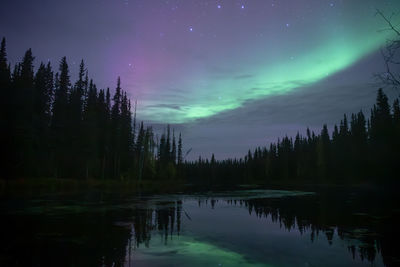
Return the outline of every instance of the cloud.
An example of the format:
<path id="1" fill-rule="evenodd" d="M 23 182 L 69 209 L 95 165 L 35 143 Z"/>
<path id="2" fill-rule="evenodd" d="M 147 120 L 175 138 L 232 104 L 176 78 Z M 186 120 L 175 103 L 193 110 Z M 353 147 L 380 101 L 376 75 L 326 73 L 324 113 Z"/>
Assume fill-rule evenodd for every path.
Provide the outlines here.
<path id="1" fill-rule="evenodd" d="M 233 78 L 237 80 L 244 79 L 248 79 L 254 77 L 254 75 L 250 74 L 245 74 L 241 75 L 238 75 Z"/>
<path id="2" fill-rule="evenodd" d="M 299 131 L 303 135 L 307 127 L 318 133 L 325 122 L 332 133 L 333 125 L 339 123 L 344 114 L 356 113 L 362 109 L 368 117 L 370 109 L 375 101 L 377 87 L 373 84 L 368 83 L 356 84 L 331 84 L 329 80 L 309 87 L 303 87 L 291 93 L 270 97 L 262 100 L 248 101 L 240 108 L 224 112 L 208 118 L 199 119 L 191 123 L 183 124 L 182 131 L 185 137 L 184 142 L 185 146 L 194 148 L 189 159 L 196 159 L 199 155 L 210 157 L 213 152 L 218 159 L 229 157 L 241 157 L 250 149 L 269 144 L 286 135 L 293 136 Z M 395 95 L 394 91 L 386 91 L 391 95 Z"/>

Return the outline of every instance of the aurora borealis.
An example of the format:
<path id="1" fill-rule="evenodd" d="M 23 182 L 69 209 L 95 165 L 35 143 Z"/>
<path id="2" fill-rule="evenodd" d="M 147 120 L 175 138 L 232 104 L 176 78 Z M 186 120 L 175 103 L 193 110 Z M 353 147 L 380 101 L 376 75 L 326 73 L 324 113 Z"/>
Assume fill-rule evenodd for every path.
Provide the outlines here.
<path id="1" fill-rule="evenodd" d="M 243 0 L 221 1 L 191 0 L 168 0 L 160 1 L 130 0 L 50 1 L 41 1 L 41 6 L 36 6 L 33 1 L 5 0 L 2 5 L 0 29 L 12 45 L 20 49 L 9 52 L 10 59 L 16 62 L 27 44 L 31 44 L 37 60 L 50 60 L 55 66 L 61 56 L 66 55 L 75 73 L 80 59 L 85 58 L 91 75 L 100 87 L 114 88 L 117 75 L 121 77 L 123 86 L 138 103 L 138 118 L 154 124 L 175 124 L 188 134 L 193 134 L 193 129 L 208 128 L 210 133 L 196 131 L 202 138 L 203 149 L 198 149 L 196 153 L 208 153 L 214 145 L 205 141 L 219 137 L 226 130 L 246 135 L 240 126 L 234 128 L 235 114 L 262 106 L 259 101 L 270 101 L 276 97 L 286 97 L 290 103 L 301 92 L 309 93 L 306 88 L 318 88 L 317 93 L 322 97 L 326 89 L 317 86 L 330 78 L 329 88 L 334 91 L 350 85 L 338 74 L 349 71 L 361 61 L 376 54 L 391 34 L 383 20 L 374 14 L 378 8 L 388 15 L 400 8 L 400 2 L 395 0 Z M 283 122 L 269 125 L 283 131 L 264 132 L 243 142 L 246 147 L 266 143 L 265 134 L 274 139 L 283 134 L 290 134 L 301 125 L 305 128 L 301 121 L 293 121 L 282 126 Z M 356 69 L 352 74 L 344 73 L 345 77 L 356 77 L 364 83 L 370 83 L 373 72 L 381 68 L 378 56 L 369 61 L 370 66 Z M 246 127 L 255 128 L 266 118 L 253 116 Z M 213 119 L 224 118 L 225 128 L 215 129 Z M 23 20 L 9 17 L 23 6 Z M 243 147 L 221 155 L 244 154 Z M 197 137 L 189 137 L 189 146 L 199 147 L 200 143 L 193 143 Z M 394 16 L 395 22 L 400 22 L 400 16 Z M 339 109 L 336 118 L 343 110 Z M 321 118 L 318 126 L 324 122 Z M 63 52 L 58 47 L 65 47 Z M 26 36 L 22 41 L 20 35 Z M 44 57 L 50 54 L 51 58 Z"/>
<path id="2" fill-rule="evenodd" d="M 167 29 L 161 38 L 168 39 L 167 35 L 180 35 L 181 42 L 175 44 L 179 49 L 167 45 L 172 40 L 160 41 L 160 49 L 172 49 L 166 53 L 173 65 L 178 58 L 179 64 L 170 69 L 169 63 L 160 68 L 158 77 L 163 77 L 161 83 L 142 84 L 149 90 L 144 92 L 142 103 L 143 107 L 141 113 L 145 118 L 159 122 L 185 123 L 194 119 L 212 116 L 220 112 L 235 109 L 244 105 L 248 101 L 260 99 L 276 94 L 287 93 L 299 87 L 314 83 L 350 66 L 363 57 L 379 48 L 390 34 L 376 31 L 384 26 L 374 15 L 373 1 L 369 5 L 364 2 L 360 9 L 354 14 L 357 5 L 342 2 L 312 1 L 296 1 L 296 4 L 283 3 L 270 4 L 266 2 L 250 2 L 242 8 L 239 2 L 227 4 L 216 10 L 214 6 L 204 6 L 196 7 L 203 15 L 199 15 L 194 23 L 185 23 L 194 28 L 192 32 L 177 33 L 174 27 Z M 194 3 L 182 5 L 183 9 L 191 8 Z M 152 80 L 154 73 L 150 72 L 148 80 Z M 183 61 L 181 51 L 187 51 Z M 169 100 L 171 93 L 178 96 Z"/>

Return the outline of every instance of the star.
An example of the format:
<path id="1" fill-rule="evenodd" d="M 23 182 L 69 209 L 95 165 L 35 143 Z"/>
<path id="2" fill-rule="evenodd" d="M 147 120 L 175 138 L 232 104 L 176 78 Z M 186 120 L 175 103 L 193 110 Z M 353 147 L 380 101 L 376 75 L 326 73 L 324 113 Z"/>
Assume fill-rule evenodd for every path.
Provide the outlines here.
<path id="1" fill-rule="evenodd" d="M 217 5 L 217 8 L 220 9 L 221 7 L 221 5 Z"/>
<path id="2" fill-rule="evenodd" d="M 241 9 L 244 9 L 246 7 L 243 5 L 241 5 Z"/>
<path id="3" fill-rule="evenodd" d="M 191 32 L 193 32 L 193 27 L 190 27 L 189 30 Z"/>

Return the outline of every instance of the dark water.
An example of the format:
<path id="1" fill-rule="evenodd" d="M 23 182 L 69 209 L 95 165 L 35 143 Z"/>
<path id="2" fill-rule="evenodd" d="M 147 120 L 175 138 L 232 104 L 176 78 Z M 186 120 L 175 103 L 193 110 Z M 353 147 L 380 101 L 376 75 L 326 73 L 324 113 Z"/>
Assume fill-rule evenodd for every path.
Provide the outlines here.
<path id="1" fill-rule="evenodd" d="M 94 192 L 82 195 L 53 195 L 37 198 L 2 198 L 0 203 L 1 219 L 0 242 L 0 266 L 399 266 L 400 253 L 398 249 L 399 227 L 399 211 L 396 198 L 379 193 L 331 190 L 317 193 L 312 192 L 260 190 L 249 190 L 218 193 L 135 196 L 104 194 Z"/>

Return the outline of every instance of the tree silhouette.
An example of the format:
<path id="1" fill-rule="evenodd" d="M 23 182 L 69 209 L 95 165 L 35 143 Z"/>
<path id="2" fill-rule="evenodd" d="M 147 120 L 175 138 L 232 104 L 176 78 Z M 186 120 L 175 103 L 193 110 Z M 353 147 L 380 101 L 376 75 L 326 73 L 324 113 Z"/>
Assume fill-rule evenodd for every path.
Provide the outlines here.
<path id="1" fill-rule="evenodd" d="M 86 178 L 136 180 L 134 179 L 176 178 L 176 142 L 174 134 L 171 147 L 170 129 L 168 125 L 168 137 L 158 151 L 162 151 L 162 157 L 155 154 L 154 134 L 151 127 L 144 128 L 143 121 L 136 136 L 136 104 L 133 121 L 131 102 L 126 91 L 122 91 L 120 78 L 118 78 L 117 86 L 112 97 L 109 89 L 98 89 L 93 80 L 88 78 L 88 72 L 82 59 L 76 81 L 72 86 L 66 56 L 61 59 L 58 72 L 54 75 L 51 65 L 41 63 L 35 73 L 34 68 L 34 59 L 31 49 L 27 50 L 21 62 L 16 64 L 11 75 L 7 59 L 5 39 L 3 37 L 0 49 L 0 88 L 3 95 L 1 109 L 2 128 L 1 135 L 4 144 L 3 155 L 7 158 L 4 177 L 50 177 L 79 179 Z M 157 165 L 161 166 L 159 170 L 168 176 L 156 173 Z M 180 139 L 178 146 L 182 147 L 182 140 Z M 159 165 L 156 161 L 163 161 Z"/>
<path id="2" fill-rule="evenodd" d="M 377 74 L 377 78 L 385 85 L 390 85 L 396 87 L 400 86 L 400 74 L 396 72 L 397 67 L 400 63 L 399 53 L 400 51 L 400 30 L 397 25 L 394 25 L 392 21 L 392 17 L 396 14 L 392 14 L 392 16 L 388 17 L 380 10 L 376 10 L 376 14 L 384 20 L 387 24 L 388 28 L 381 30 L 384 31 L 389 31 L 393 33 L 394 37 L 388 40 L 387 41 L 385 48 L 381 50 L 381 53 L 385 63 L 385 72 Z"/>
<path id="3" fill-rule="evenodd" d="M 58 73 L 54 75 L 51 65 L 41 63 L 35 73 L 34 68 L 34 59 L 31 49 L 27 50 L 21 62 L 14 65 L 12 75 L 7 61 L 6 44 L 4 37 L 0 49 L 0 83 L 2 95 L 2 115 L 4 130 L 1 134 L 4 141 L 3 153 L 6 158 L 5 177 L 54 177 L 78 179 L 83 178 L 130 180 L 172 180 L 179 179 L 192 184 L 217 186 L 222 185 L 227 187 L 245 183 L 254 184 L 361 183 L 365 182 L 390 183 L 397 181 L 398 165 L 395 158 L 400 148 L 400 109 L 399 100 L 395 100 L 392 107 L 382 89 L 378 89 L 376 102 L 368 119 L 361 111 L 349 117 L 345 114 L 339 124 L 334 126 L 332 134 L 330 134 L 326 124 L 318 135 L 308 128 L 304 137 L 299 132 L 294 138 L 286 136 L 266 147 L 258 147 L 242 158 L 219 160 L 212 153 L 211 160 L 202 157 L 195 161 L 184 161 L 182 139 L 181 133 L 176 141 L 175 131 L 168 125 L 156 143 L 152 127 L 145 127 L 142 121 L 136 132 L 136 113 L 132 114 L 133 107 L 127 93 L 122 89 L 119 77 L 112 97 L 109 89 L 98 89 L 93 80 L 89 78 L 83 60 L 80 65 L 77 81 L 71 85 L 68 63 L 65 57 L 61 59 Z"/>

